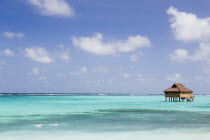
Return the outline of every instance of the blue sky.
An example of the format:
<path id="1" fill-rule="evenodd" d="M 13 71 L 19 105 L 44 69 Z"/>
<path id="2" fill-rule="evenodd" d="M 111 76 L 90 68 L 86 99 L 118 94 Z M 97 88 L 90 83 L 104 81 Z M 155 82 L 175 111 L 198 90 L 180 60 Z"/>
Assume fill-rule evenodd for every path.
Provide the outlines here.
<path id="1" fill-rule="evenodd" d="M 179 82 L 194 90 L 195 93 L 210 93 L 210 83 L 208 79 L 210 78 L 210 2 L 206 0 L 109 0 L 7 0 L 1 0 L 0 5 L 0 92 L 90 92 L 132 93 L 155 93 L 159 94 L 175 82 Z"/>

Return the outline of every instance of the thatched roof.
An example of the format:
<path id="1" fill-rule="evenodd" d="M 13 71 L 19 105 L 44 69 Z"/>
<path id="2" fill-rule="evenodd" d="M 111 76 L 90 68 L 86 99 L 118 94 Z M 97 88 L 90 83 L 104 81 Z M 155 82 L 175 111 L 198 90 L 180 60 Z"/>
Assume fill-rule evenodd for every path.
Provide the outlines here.
<path id="1" fill-rule="evenodd" d="M 172 87 L 165 90 L 164 89 L 164 93 L 176 92 L 180 93 L 178 92 L 187 93 L 192 93 L 193 91 L 187 88 L 181 84 L 177 83 L 175 83 Z"/>

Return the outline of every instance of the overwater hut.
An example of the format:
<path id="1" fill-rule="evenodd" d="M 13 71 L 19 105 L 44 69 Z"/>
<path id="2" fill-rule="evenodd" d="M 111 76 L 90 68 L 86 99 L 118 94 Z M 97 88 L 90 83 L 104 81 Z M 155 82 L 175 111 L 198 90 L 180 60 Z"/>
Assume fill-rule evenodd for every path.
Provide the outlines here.
<path id="1" fill-rule="evenodd" d="M 181 84 L 177 83 L 173 84 L 173 86 L 165 90 L 164 89 L 165 97 L 165 102 L 166 100 L 167 102 L 169 97 L 169 101 L 179 101 L 180 103 L 181 99 L 183 102 L 186 98 L 186 101 L 194 101 L 194 96 L 192 95 L 193 91 L 187 88 Z"/>

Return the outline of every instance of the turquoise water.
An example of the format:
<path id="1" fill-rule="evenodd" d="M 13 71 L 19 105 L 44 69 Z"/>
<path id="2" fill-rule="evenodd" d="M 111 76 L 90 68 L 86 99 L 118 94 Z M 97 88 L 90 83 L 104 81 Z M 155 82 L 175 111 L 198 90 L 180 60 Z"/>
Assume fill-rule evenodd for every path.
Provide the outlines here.
<path id="1" fill-rule="evenodd" d="M 137 139 L 141 138 L 148 139 L 169 139 L 177 138 L 181 139 L 185 139 L 193 135 L 192 139 L 199 139 L 201 135 L 204 137 L 210 137 L 210 96 L 195 96 L 195 102 L 165 102 L 163 96 L 0 96 L 0 137 L 5 140 L 32 139 L 95 139 Z"/>

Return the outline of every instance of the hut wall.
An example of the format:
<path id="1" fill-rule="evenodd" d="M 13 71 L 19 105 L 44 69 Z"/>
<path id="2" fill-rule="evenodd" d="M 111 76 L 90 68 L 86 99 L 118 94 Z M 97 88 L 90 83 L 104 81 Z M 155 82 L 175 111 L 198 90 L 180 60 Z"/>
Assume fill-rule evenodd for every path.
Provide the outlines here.
<path id="1" fill-rule="evenodd" d="M 184 97 L 182 98 L 192 97 L 191 93 L 167 93 L 166 92 L 165 97 Z"/>
<path id="2" fill-rule="evenodd" d="M 191 93 L 182 93 L 181 92 L 180 97 L 188 98 L 186 97 L 191 97 L 192 96 Z"/>
<path id="3" fill-rule="evenodd" d="M 165 97 L 180 97 L 180 93 L 167 93 L 166 92 Z"/>

